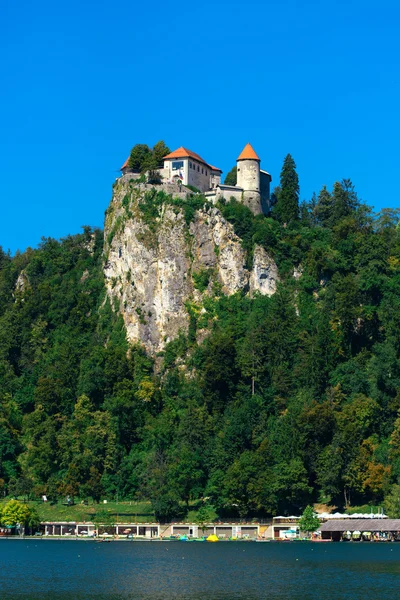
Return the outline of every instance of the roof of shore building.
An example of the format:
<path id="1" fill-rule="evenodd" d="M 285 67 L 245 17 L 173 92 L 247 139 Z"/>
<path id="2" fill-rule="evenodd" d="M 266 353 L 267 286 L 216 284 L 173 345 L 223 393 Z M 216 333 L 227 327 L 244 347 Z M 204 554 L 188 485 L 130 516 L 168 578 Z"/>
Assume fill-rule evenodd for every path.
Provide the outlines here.
<path id="1" fill-rule="evenodd" d="M 249 159 L 256 160 L 260 161 L 260 159 L 249 142 L 246 145 L 239 156 L 237 160 L 244 160 Z"/>
<path id="2" fill-rule="evenodd" d="M 358 519 L 332 520 L 324 523 L 318 528 L 323 532 L 332 532 L 355 531 L 400 531 L 400 519 L 367 519 Z"/>
<path id="3" fill-rule="evenodd" d="M 124 163 L 120 169 L 121 170 L 122 170 L 128 166 L 128 161 L 129 163 L 130 156 L 129 156 Z"/>

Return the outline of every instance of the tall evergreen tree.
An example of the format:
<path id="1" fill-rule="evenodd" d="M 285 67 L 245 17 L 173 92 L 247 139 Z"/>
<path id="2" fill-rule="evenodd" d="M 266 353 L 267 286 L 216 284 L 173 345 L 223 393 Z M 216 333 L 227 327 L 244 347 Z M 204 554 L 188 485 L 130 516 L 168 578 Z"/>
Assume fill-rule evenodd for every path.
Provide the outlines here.
<path id="1" fill-rule="evenodd" d="M 328 190 L 326 186 L 323 186 L 318 196 L 317 204 L 316 204 L 314 212 L 317 220 L 320 225 L 325 226 L 330 226 L 331 224 L 333 209 L 333 200 L 332 196 Z"/>
<path id="2" fill-rule="evenodd" d="M 359 202 L 351 180 L 347 179 L 344 179 L 340 182 L 335 182 L 332 196 L 333 202 L 332 221 L 329 226 L 334 226 L 337 222 L 355 212 L 359 206 Z"/>
<path id="3" fill-rule="evenodd" d="M 163 140 L 161 140 L 155 144 L 153 148 L 153 154 L 157 162 L 157 166 L 163 166 L 163 157 L 170 153 L 170 150 Z"/>
<path id="4" fill-rule="evenodd" d="M 292 156 L 289 154 L 285 157 L 280 176 L 280 190 L 278 195 L 277 202 L 274 212 L 278 219 L 284 223 L 290 223 L 299 219 L 299 180 L 297 175 L 295 162 Z"/>

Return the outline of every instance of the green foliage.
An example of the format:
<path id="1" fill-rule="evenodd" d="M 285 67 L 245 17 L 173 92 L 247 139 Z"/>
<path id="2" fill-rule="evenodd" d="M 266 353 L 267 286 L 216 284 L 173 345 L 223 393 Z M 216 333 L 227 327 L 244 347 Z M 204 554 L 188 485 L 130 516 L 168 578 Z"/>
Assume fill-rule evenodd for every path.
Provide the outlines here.
<path id="1" fill-rule="evenodd" d="M 396 210 L 385 210 L 372 219 L 367 208 L 360 204 L 350 182 L 344 181 L 302 205 L 301 218 L 286 220 L 256 216 L 235 199 L 218 206 L 240 239 L 250 269 L 255 245 L 261 246 L 278 264 L 280 277 L 275 294 L 270 297 L 244 290 L 226 297 L 212 270 L 199 270 L 192 275 L 198 290 L 212 289 L 199 304 L 187 301 L 188 328 L 171 341 L 165 340 L 163 355 L 151 360 L 139 346 L 128 346 L 123 318 L 114 311 L 105 292 L 103 274 L 103 235 L 86 227 L 81 234 L 60 240 L 44 239 L 38 249 L 11 256 L 0 250 L 0 490 L 21 499 L 37 498 L 44 492 L 54 504 L 68 496 L 98 503 L 102 498 L 143 499 L 161 520 L 183 517 L 192 507 L 212 507 L 220 518 L 248 518 L 305 511 L 305 507 L 322 500 L 338 507 L 367 503 L 373 506 L 384 501 L 390 515 L 397 516 L 400 465 L 400 235 Z M 199 209 L 209 206 L 201 193 L 177 200 L 159 190 L 150 190 L 131 207 L 132 188 L 122 201 L 124 209 L 109 235 L 108 244 L 123 226 L 128 210 L 137 210 L 148 227 L 145 238 L 153 241 L 165 205 L 171 208 L 189 227 Z M 210 517 L 200 508 L 197 520 L 204 523 Z M 137 306 L 141 320 L 148 316 Z"/>
<path id="2" fill-rule="evenodd" d="M 22 526 L 29 526 L 31 527 L 39 525 L 39 518 L 35 509 L 17 500 L 11 500 L 1 509 L 0 519 L 2 525 L 11 526 L 15 526 L 19 524 Z"/>
<path id="3" fill-rule="evenodd" d="M 137 172 L 141 172 L 144 164 L 146 160 L 151 156 L 151 151 L 149 147 L 145 144 L 136 144 L 132 149 L 130 155 L 128 165 L 133 171 Z"/>
<path id="4" fill-rule="evenodd" d="M 299 520 L 298 524 L 300 531 L 304 532 L 311 533 L 317 530 L 320 526 L 320 522 L 313 509 L 312 506 L 307 506 L 303 512 L 302 516 Z"/>
<path id="5" fill-rule="evenodd" d="M 390 489 L 387 495 L 385 496 L 384 505 L 385 514 L 389 517 L 393 519 L 400 519 L 400 484 L 393 484 Z"/>
<path id="6" fill-rule="evenodd" d="M 155 144 L 153 148 L 153 154 L 157 162 L 157 166 L 163 166 L 163 157 L 170 153 L 170 149 L 168 148 L 163 140 L 161 140 Z"/>
<path id="7" fill-rule="evenodd" d="M 196 273 L 197 272 L 192 272 L 192 276 L 195 288 L 199 290 L 202 294 L 207 288 L 210 280 L 210 276 L 211 274 L 209 269 L 204 269 Z"/>
<path id="8" fill-rule="evenodd" d="M 273 212 L 282 223 L 291 223 L 298 220 L 299 216 L 299 181 L 296 169 L 296 165 L 291 155 L 289 154 L 285 157 L 280 176 L 280 186 L 277 198 L 277 202 Z"/>
<path id="9" fill-rule="evenodd" d="M 184 186 L 193 192 L 193 193 L 198 194 L 196 193 L 201 193 L 201 191 L 197 188 L 195 186 L 189 185 Z"/>
<path id="10" fill-rule="evenodd" d="M 139 173 L 140 172 L 153 171 L 163 165 L 163 157 L 170 153 L 169 149 L 162 140 L 155 144 L 151 150 L 146 144 L 136 144 L 131 151 L 128 165 L 132 170 Z M 154 174 L 150 176 L 154 178 Z"/>
<path id="11" fill-rule="evenodd" d="M 237 182 L 237 166 L 235 165 L 227 174 L 225 178 L 224 184 L 227 185 L 236 186 Z"/>
<path id="12" fill-rule="evenodd" d="M 204 532 L 208 524 L 213 522 L 217 519 L 218 515 L 214 507 L 211 505 L 204 504 L 206 505 L 201 506 L 195 515 L 193 522 L 197 524 L 202 532 Z"/>

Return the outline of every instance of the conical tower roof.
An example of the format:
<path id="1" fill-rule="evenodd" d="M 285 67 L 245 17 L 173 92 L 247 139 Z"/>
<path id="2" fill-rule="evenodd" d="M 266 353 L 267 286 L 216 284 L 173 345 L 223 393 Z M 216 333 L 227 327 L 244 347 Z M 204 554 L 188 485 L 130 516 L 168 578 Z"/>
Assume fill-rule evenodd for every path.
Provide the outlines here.
<path id="1" fill-rule="evenodd" d="M 237 161 L 242 160 L 255 160 L 260 161 L 260 159 L 249 142 L 246 145 L 237 159 Z"/>

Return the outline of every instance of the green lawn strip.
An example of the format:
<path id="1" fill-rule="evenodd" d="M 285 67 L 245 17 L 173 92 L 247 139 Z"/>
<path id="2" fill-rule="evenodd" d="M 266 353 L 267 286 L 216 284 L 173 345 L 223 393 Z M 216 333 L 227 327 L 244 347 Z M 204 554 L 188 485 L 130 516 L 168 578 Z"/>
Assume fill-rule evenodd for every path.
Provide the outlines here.
<path id="1" fill-rule="evenodd" d="M 117 502 L 109 502 L 106 504 L 91 504 L 87 506 L 80 504 L 76 504 L 72 506 L 65 506 L 61 503 L 53 504 L 35 501 L 31 501 L 27 504 L 35 508 L 41 521 L 74 521 L 83 522 L 94 521 L 96 517 L 96 512 L 108 512 L 116 523 L 133 522 L 143 523 L 148 522 L 154 522 L 154 514 L 151 510 L 150 503 L 140 502 L 142 503 Z M 0 501 L 0 511 L 5 502 L 7 501 Z"/>

